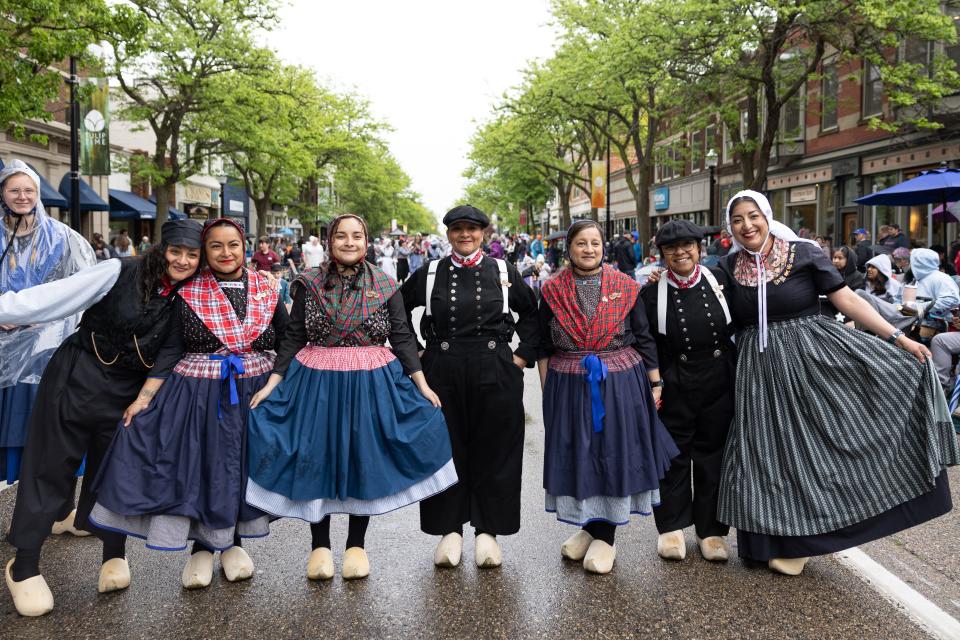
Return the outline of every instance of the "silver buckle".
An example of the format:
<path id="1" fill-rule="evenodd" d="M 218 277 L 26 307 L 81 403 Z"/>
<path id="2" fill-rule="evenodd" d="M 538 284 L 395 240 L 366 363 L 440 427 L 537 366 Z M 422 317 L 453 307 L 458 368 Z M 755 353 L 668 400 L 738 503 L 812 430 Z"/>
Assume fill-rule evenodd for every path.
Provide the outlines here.
<path id="1" fill-rule="evenodd" d="M 449 350 L 450 346 L 449 342 L 445 341 L 444 341 L 442 342 L 441 342 L 440 346 L 443 351 L 445 351 Z"/>

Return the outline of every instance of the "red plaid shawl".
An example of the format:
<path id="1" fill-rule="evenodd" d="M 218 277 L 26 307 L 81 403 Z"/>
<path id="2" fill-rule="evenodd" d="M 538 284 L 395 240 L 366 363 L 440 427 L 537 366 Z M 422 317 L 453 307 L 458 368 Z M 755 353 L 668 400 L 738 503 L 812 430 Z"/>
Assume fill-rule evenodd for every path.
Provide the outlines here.
<path id="1" fill-rule="evenodd" d="M 601 299 L 595 315 L 590 321 L 580 309 L 577 303 L 574 277 L 571 269 L 565 269 L 542 285 L 542 293 L 562 328 L 582 351 L 596 352 L 606 347 L 633 307 L 639 291 L 637 283 L 632 279 L 608 265 L 604 265 L 602 270 L 601 291 Z"/>
<path id="2" fill-rule="evenodd" d="M 366 262 L 362 262 L 357 265 L 359 269 L 357 287 L 343 287 L 338 279 L 334 277 L 335 286 L 329 289 L 325 289 L 326 271 L 322 269 L 310 269 L 303 272 L 295 281 L 302 284 L 316 296 L 333 325 L 333 333 L 340 339 L 350 335 L 371 315 L 387 302 L 398 289 L 397 282 L 377 267 Z"/>
<path id="3" fill-rule="evenodd" d="M 208 270 L 204 270 L 179 290 L 180 296 L 228 350 L 239 354 L 251 351 L 253 341 L 263 333 L 271 322 L 278 300 L 279 292 L 273 289 L 267 279 L 256 272 L 248 270 L 247 305 L 245 321 L 241 324 L 232 306 L 220 287 L 217 280 Z"/>

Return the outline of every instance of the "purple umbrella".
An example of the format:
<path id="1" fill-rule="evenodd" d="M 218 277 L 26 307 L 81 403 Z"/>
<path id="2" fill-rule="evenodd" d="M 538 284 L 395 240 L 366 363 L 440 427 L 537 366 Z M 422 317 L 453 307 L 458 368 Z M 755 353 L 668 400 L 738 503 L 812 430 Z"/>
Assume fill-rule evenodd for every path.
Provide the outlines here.
<path id="1" fill-rule="evenodd" d="M 960 212 L 960 203 L 956 202 L 947 203 L 946 209 L 942 204 L 933 209 L 931 213 L 933 220 L 937 221 L 956 222 L 960 222 L 960 218 L 958 218 L 958 212 Z"/>

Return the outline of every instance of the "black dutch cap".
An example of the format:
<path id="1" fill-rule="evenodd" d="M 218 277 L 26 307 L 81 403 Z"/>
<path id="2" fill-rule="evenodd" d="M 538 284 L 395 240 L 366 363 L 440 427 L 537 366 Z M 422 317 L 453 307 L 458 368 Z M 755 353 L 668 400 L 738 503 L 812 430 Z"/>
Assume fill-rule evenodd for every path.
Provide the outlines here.
<path id="1" fill-rule="evenodd" d="M 161 239 L 164 245 L 168 245 L 183 246 L 191 248 L 201 248 L 201 235 L 203 227 L 200 222 L 190 219 L 184 220 L 169 220 L 162 225 L 161 232 Z"/>
<path id="2" fill-rule="evenodd" d="M 483 228 L 489 227 L 489 220 L 486 214 L 471 205 L 467 204 L 455 207 L 446 213 L 442 221 L 444 225 L 449 226 L 458 221 L 468 221 L 479 225 Z"/>
<path id="3" fill-rule="evenodd" d="M 689 220 L 672 220 L 663 225 L 658 231 L 655 237 L 655 243 L 657 247 L 660 247 L 686 240 L 691 240 L 700 241 L 704 236 L 704 232 L 702 228 L 690 221 Z"/>

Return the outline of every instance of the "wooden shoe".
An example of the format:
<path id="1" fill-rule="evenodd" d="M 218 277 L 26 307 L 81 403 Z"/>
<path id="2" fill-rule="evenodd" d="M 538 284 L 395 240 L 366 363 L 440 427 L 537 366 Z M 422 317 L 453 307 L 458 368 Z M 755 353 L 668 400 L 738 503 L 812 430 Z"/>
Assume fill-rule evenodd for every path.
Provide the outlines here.
<path id="1" fill-rule="evenodd" d="M 75 526 L 76 509 L 73 509 L 67 517 L 62 521 L 55 522 L 50 532 L 55 535 L 61 535 L 66 533 L 70 533 L 77 537 L 85 537 L 90 535 L 90 533 L 86 531 L 78 529 Z"/>
<path id="2" fill-rule="evenodd" d="M 16 559 L 11 559 L 6 566 L 5 574 L 7 586 L 13 598 L 15 607 L 21 616 L 30 617 L 41 616 L 51 611 L 54 605 L 53 595 L 42 575 L 38 575 L 19 582 L 12 580 L 11 567 Z"/>
<path id="3" fill-rule="evenodd" d="M 369 561 L 364 548 L 360 547 L 350 547 L 345 551 L 343 559 L 342 576 L 345 580 L 361 579 L 368 576 L 370 570 Z"/>
<path id="4" fill-rule="evenodd" d="M 721 536 L 710 536 L 702 539 L 698 538 L 698 543 L 701 554 L 704 559 L 713 562 L 724 562 L 728 561 L 728 551 L 725 542 Z"/>
<path id="5" fill-rule="evenodd" d="M 776 558 L 769 560 L 768 565 L 771 570 L 786 575 L 795 576 L 799 575 L 803 572 L 805 565 L 810 558 L 805 557 L 800 558 L 793 558 L 789 559 L 781 558 Z"/>
<path id="6" fill-rule="evenodd" d="M 488 568 L 499 567 L 502 562 L 502 553 L 495 537 L 486 533 L 480 533 L 475 540 L 475 561 L 477 566 L 481 568 Z"/>
<path id="7" fill-rule="evenodd" d="M 584 569 L 592 573 L 599 574 L 608 574 L 612 570 L 616 554 L 615 547 L 610 545 L 604 541 L 595 539 L 590 544 L 583 561 L 583 565 Z"/>
<path id="8" fill-rule="evenodd" d="M 658 538 L 657 549 L 658 554 L 662 559 L 677 560 L 681 560 L 685 559 L 686 553 L 686 547 L 682 529 L 670 532 L 660 534 Z"/>
<path id="9" fill-rule="evenodd" d="M 463 539 L 461 534 L 455 532 L 444 535 L 436 548 L 434 556 L 434 565 L 441 567 L 454 567 L 458 566 L 461 560 Z"/>
<path id="10" fill-rule="evenodd" d="M 212 581 L 214 557 L 211 552 L 203 550 L 192 554 L 191 555 L 182 573 L 181 580 L 185 589 L 196 589 L 208 587 Z"/>
<path id="11" fill-rule="evenodd" d="M 322 547 L 313 550 L 309 557 L 307 567 L 307 577 L 311 580 L 326 580 L 330 579 L 334 576 L 335 570 L 332 554 L 329 548 Z"/>
<path id="12" fill-rule="evenodd" d="M 239 546 L 233 546 L 222 552 L 220 559 L 221 567 L 228 581 L 232 582 L 236 582 L 249 579 L 253 576 L 254 570 L 254 564 L 252 560 L 245 550 Z"/>
<path id="13" fill-rule="evenodd" d="M 587 531 L 580 529 L 566 540 L 561 546 L 561 553 L 562 557 L 575 561 L 582 561 L 594 539 Z"/>
<path id="14" fill-rule="evenodd" d="M 113 558 L 103 563 L 100 571 L 98 581 L 98 593 L 105 593 L 125 589 L 131 584 L 131 575 L 126 558 Z"/>

